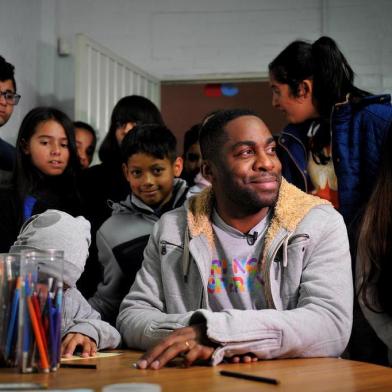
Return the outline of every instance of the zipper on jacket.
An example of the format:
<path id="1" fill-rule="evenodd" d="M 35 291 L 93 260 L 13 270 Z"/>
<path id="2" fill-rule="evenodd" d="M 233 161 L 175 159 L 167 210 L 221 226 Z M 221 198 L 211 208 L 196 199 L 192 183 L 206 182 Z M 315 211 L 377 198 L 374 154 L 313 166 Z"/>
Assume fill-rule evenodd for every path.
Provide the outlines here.
<path id="1" fill-rule="evenodd" d="M 309 239 L 311 237 L 307 234 L 295 234 L 297 235 L 293 235 L 290 239 L 290 243 L 289 246 L 295 239 L 300 238 L 301 238 L 301 237 Z"/>
<path id="2" fill-rule="evenodd" d="M 176 244 L 163 240 L 161 242 L 160 240 L 161 250 L 161 255 L 165 255 L 167 252 L 167 245 L 169 245 L 177 247 L 183 249 L 183 246 Z"/>
<path id="3" fill-rule="evenodd" d="M 291 244 L 295 239 L 303 237 L 308 239 L 311 237 L 307 234 L 300 234 L 292 235 L 289 233 L 281 239 L 275 248 L 274 252 L 272 253 L 271 257 L 266 260 L 267 265 L 265 271 L 265 293 L 267 301 L 272 308 L 275 308 L 274 302 L 272 297 L 270 281 L 270 270 L 272 262 L 274 261 L 277 253 L 283 244 L 287 241 L 287 245 L 289 245 L 289 240 Z"/>
<path id="4" fill-rule="evenodd" d="M 275 257 L 278 251 L 287 238 L 292 233 L 289 233 L 283 237 L 279 242 L 275 248 L 275 249 L 272 255 L 266 260 L 265 277 L 265 294 L 267 302 L 267 303 L 272 309 L 276 309 L 273 299 L 271 291 L 270 276 L 270 272 L 271 264 Z"/>

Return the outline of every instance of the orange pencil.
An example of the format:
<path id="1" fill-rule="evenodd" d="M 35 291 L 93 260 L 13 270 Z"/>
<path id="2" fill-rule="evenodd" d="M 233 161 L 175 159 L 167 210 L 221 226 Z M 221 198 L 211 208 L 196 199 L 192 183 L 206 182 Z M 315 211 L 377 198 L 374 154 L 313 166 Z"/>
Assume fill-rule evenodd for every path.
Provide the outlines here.
<path id="1" fill-rule="evenodd" d="M 42 325 L 41 316 L 41 312 L 40 307 L 37 296 L 34 292 L 31 297 L 32 303 L 37 317 L 38 327 L 39 325 L 40 333 L 42 338 L 45 351 L 47 352 L 47 344 L 46 337 L 43 324 Z"/>
<path id="2" fill-rule="evenodd" d="M 41 361 L 42 368 L 44 372 L 49 372 L 49 364 L 47 355 L 43 342 L 36 314 L 35 315 L 34 307 L 30 296 L 26 297 L 28 308 L 33 329 L 36 340 Z"/>

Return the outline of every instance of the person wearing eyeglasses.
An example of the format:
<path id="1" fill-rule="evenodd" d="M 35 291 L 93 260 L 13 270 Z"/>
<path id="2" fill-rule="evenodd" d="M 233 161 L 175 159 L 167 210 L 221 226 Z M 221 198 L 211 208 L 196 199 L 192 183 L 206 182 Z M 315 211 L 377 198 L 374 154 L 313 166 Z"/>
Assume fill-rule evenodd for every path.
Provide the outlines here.
<path id="1" fill-rule="evenodd" d="M 16 93 L 16 84 L 14 74 L 14 66 L 6 61 L 1 55 L 0 57 L 0 127 L 6 124 L 12 115 L 15 105 L 17 105 L 20 99 L 20 95 Z M 0 138 L 0 170 L 8 172 L 13 170 L 15 159 L 15 147 L 4 140 Z"/>

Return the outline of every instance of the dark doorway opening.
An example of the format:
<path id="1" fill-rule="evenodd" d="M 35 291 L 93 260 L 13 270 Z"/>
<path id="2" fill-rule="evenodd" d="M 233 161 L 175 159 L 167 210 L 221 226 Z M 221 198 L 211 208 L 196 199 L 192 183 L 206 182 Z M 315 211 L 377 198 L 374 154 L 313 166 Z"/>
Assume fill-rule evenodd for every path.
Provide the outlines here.
<path id="1" fill-rule="evenodd" d="M 245 108 L 254 110 L 265 122 L 273 134 L 279 133 L 285 125 L 286 121 L 282 113 L 272 107 L 271 102 L 271 91 L 267 81 L 247 81 L 235 82 L 229 81 L 232 88 L 237 90 L 236 94 L 230 96 L 222 94 L 220 95 L 212 90 L 223 83 L 219 81 L 209 82 L 198 82 L 163 82 L 161 86 L 161 108 L 162 114 L 167 125 L 173 132 L 176 136 L 178 141 L 179 152 L 182 152 L 183 138 L 183 134 L 193 125 L 201 121 L 207 114 L 219 109 L 240 108 Z"/>

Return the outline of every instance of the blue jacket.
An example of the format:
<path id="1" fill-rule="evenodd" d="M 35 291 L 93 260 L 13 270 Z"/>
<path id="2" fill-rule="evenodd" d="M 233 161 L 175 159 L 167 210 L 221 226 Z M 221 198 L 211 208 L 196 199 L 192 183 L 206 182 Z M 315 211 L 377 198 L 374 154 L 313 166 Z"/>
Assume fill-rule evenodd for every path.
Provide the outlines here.
<path id="1" fill-rule="evenodd" d="M 331 116 L 332 150 L 333 161 L 338 183 L 339 210 L 345 220 L 346 224 L 352 223 L 360 209 L 370 196 L 377 174 L 383 143 L 392 121 L 391 95 L 365 96 L 357 103 L 347 102 L 349 103 L 334 106 Z M 287 180 L 306 192 L 308 191 L 310 180 L 306 170 L 308 161 L 307 144 L 307 132 L 310 125 L 310 121 L 298 125 L 290 124 L 283 130 L 278 140 L 278 152 L 282 165 L 282 173 Z"/>

